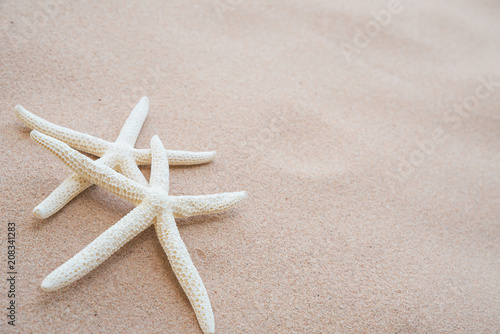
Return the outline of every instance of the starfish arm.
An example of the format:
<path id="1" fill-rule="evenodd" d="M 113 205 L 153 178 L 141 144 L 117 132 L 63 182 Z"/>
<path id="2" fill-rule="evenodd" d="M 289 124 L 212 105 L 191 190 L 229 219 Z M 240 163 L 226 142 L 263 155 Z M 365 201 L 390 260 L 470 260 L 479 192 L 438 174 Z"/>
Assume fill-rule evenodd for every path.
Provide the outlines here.
<path id="1" fill-rule="evenodd" d="M 134 159 L 132 158 L 126 158 L 121 161 L 119 165 L 120 167 L 120 172 L 124 175 L 132 180 L 137 182 L 145 186 L 148 186 L 148 182 L 141 171 L 137 166 Z"/>
<path id="2" fill-rule="evenodd" d="M 150 189 L 118 173 L 112 169 L 102 164 L 96 163 L 59 140 L 52 138 L 34 130 L 31 134 L 32 139 L 56 155 L 75 172 L 81 175 L 91 182 L 100 186 L 122 198 L 135 204 L 139 205 L 146 196 Z"/>
<path id="3" fill-rule="evenodd" d="M 247 193 L 244 191 L 240 192 L 229 192 L 217 194 L 197 196 L 171 196 L 170 198 L 172 202 L 172 209 L 173 213 L 176 218 L 188 217 L 198 215 L 208 214 L 220 212 L 229 209 L 237 204 L 247 197 Z"/>
<path id="4" fill-rule="evenodd" d="M 152 159 L 151 168 L 150 187 L 159 187 L 168 192 L 169 184 L 169 162 L 164 148 L 157 134 L 151 138 L 151 145 Z"/>
<path id="5" fill-rule="evenodd" d="M 34 216 L 40 219 L 45 219 L 56 213 L 75 197 L 83 191 L 92 185 L 92 183 L 88 181 L 83 177 L 78 174 L 74 174 L 69 177 L 60 185 L 44 200 L 40 204 L 34 208 L 33 212 Z"/>
<path id="6" fill-rule="evenodd" d="M 134 108 L 131 112 L 120 132 L 120 133 L 116 141 L 117 142 L 123 143 L 134 147 L 135 143 L 140 132 L 149 110 L 149 99 L 146 97 L 142 97 L 141 99 Z"/>
<path id="7" fill-rule="evenodd" d="M 216 151 L 196 152 L 173 150 L 166 150 L 170 166 L 171 165 L 193 165 L 207 163 L 215 159 Z M 134 157 L 138 165 L 144 165 L 151 164 L 151 149 L 133 149 Z"/>
<path id="8" fill-rule="evenodd" d="M 184 243 L 181 238 L 171 211 L 165 211 L 162 215 L 158 217 L 155 226 L 158 237 L 163 248 L 168 258 L 172 268 L 179 282 L 186 294 L 194 310 L 203 333 L 214 333 L 215 329 L 214 318 L 212 309 L 206 289 L 197 270 L 192 261 Z"/>
<path id="9" fill-rule="evenodd" d="M 101 156 L 109 149 L 111 144 L 108 142 L 99 138 L 63 127 L 49 122 L 37 116 L 18 105 L 15 109 L 16 116 L 27 126 L 30 128 L 60 140 L 77 149 L 97 156 Z"/>
<path id="10" fill-rule="evenodd" d="M 50 217 L 61 209 L 75 197 L 86 189 L 92 185 L 92 183 L 88 181 L 82 176 L 78 174 L 74 174 L 69 177 L 60 185 L 43 201 L 33 210 L 34 216 L 40 219 L 44 219 Z M 110 167 L 112 167 L 116 164 L 116 160 L 111 156 L 105 154 L 104 156 L 96 160 L 95 163 L 101 163 Z"/>
<path id="11" fill-rule="evenodd" d="M 124 217 L 98 237 L 82 250 L 46 277 L 43 281 L 41 286 L 42 290 L 47 292 L 54 291 L 68 285 L 84 276 L 102 263 L 129 241 L 152 224 L 155 216 L 155 212 L 149 204 L 142 204 L 135 208 Z"/>

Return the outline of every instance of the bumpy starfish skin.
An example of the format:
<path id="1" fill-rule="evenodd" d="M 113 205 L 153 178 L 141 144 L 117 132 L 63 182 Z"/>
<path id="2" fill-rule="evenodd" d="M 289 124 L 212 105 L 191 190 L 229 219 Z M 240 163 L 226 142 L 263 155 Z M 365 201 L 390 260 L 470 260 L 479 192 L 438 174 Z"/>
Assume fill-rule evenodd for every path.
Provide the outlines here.
<path id="1" fill-rule="evenodd" d="M 48 122 L 19 106 L 15 106 L 15 112 L 18 118 L 26 125 L 31 128 L 60 140 L 77 149 L 100 157 L 96 162 L 116 169 L 131 179 L 147 186 L 147 182 L 137 165 L 151 164 L 151 149 L 135 149 L 134 146 L 149 109 L 149 100 L 144 96 L 134 108 L 125 123 L 116 141 L 113 143 Z M 68 178 L 41 203 L 33 211 L 34 215 L 41 219 L 49 217 L 58 211 L 80 193 L 93 184 L 78 174 L 74 174 Z M 215 156 L 215 152 L 166 151 L 171 165 L 189 165 L 205 163 L 211 161 Z"/>
<path id="2" fill-rule="evenodd" d="M 151 141 L 152 163 L 150 188 L 131 180 L 102 164 L 97 164 L 60 141 L 32 130 L 31 136 L 34 140 L 55 154 L 72 169 L 94 183 L 135 204 L 137 207 L 96 239 L 76 255 L 46 277 L 42 284 L 43 291 L 53 291 L 69 284 L 82 277 L 100 264 L 136 235 L 154 223 L 159 240 L 166 253 L 175 274 L 189 299 L 204 333 L 214 333 L 215 329 L 213 314 L 207 292 L 199 274 L 193 264 L 186 247 L 180 236 L 174 217 L 183 217 L 223 211 L 237 204 L 247 196 L 245 192 L 225 193 L 201 196 L 168 196 L 169 180 L 168 156 L 159 138 L 155 135 Z"/>

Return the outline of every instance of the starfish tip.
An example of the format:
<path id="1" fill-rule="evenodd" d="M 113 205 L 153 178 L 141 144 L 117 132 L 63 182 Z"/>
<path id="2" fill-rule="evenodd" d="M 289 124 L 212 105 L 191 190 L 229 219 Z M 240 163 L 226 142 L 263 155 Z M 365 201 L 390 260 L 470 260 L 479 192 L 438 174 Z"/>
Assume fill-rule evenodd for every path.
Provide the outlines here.
<path id="1" fill-rule="evenodd" d="M 36 130 L 32 130 L 30 133 L 30 137 L 36 141 L 37 139 L 41 139 L 43 135 L 38 131 Z"/>
<path id="2" fill-rule="evenodd" d="M 54 281 L 49 278 L 51 277 L 48 277 L 44 279 L 41 285 L 41 290 L 45 292 L 49 292 L 57 290 L 58 288 Z"/>
<path id="3" fill-rule="evenodd" d="M 215 332 L 215 323 L 212 317 L 206 324 L 205 322 L 205 326 L 201 326 L 206 328 L 202 328 L 203 333 L 206 334 L 214 334 Z"/>
<path id="4" fill-rule="evenodd" d="M 148 97 L 144 96 L 139 100 L 139 101 L 134 109 L 136 108 L 140 108 L 145 109 L 145 113 L 147 114 L 149 110 L 149 108 L 150 102 Z"/>
<path id="5" fill-rule="evenodd" d="M 44 210 L 40 208 L 38 206 L 34 208 L 32 212 L 35 217 L 39 219 L 44 219 L 48 217 L 48 216 Z"/>
<path id="6" fill-rule="evenodd" d="M 15 115 L 19 118 L 21 118 L 22 114 L 26 112 L 25 108 L 24 108 L 20 105 L 16 105 L 14 108 Z"/>

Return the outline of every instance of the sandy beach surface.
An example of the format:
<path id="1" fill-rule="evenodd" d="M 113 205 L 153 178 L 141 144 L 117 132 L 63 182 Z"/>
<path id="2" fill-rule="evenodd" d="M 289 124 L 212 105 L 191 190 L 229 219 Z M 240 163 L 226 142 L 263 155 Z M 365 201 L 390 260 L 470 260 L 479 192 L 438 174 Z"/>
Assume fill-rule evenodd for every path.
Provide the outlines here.
<path id="1" fill-rule="evenodd" d="M 142 96 L 150 97 L 150 111 L 135 147 L 148 149 L 152 135 L 159 135 L 167 149 L 217 151 L 216 161 L 200 166 L 170 168 L 170 194 L 191 195 L 246 190 L 250 198 L 226 213 L 177 220 L 181 235 L 206 286 L 214 312 L 217 333 L 498 333 L 500 326 L 500 2 L 492 0 L 422 1 L 247 1 L 243 0 L 177 1 L 8 1 L 0 1 L 0 222 L 0 307 L 0 333 L 201 333 L 196 317 L 151 226 L 84 278 L 54 293 L 41 292 L 40 285 L 44 278 L 130 211 L 133 205 L 94 185 L 52 217 L 41 221 L 32 215 L 32 209 L 73 172 L 29 137 L 29 130 L 14 116 L 14 106 L 18 104 L 49 121 L 114 142 L 128 114 Z M 15 326 L 7 325 L 10 283 L 7 265 L 8 222 L 16 224 Z M 150 166 L 141 169 L 149 178 Z"/>

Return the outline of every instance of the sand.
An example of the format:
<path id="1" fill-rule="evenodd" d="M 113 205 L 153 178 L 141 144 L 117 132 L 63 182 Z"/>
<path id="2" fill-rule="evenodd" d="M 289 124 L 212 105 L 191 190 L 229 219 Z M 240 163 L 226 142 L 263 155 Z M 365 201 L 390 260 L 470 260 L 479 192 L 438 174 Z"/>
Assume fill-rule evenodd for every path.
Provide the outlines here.
<path id="1" fill-rule="evenodd" d="M 151 109 L 135 147 L 147 149 L 151 137 L 157 133 L 169 149 L 218 151 L 216 161 L 202 166 L 171 168 L 171 193 L 177 195 L 246 190 L 250 197 L 241 205 L 224 214 L 177 220 L 180 232 L 207 288 L 214 311 L 217 333 L 497 333 L 500 329 L 500 19 L 500 4 L 494 0 L 388 2 L 384 1 L 291 1 L 125 2 L 113 1 L 32 3 L 8 0 L 0 2 L 1 222 L 1 333 L 200 333 L 195 315 L 172 270 L 151 226 L 85 278 L 55 293 L 43 293 L 39 287 L 44 278 L 132 209 L 132 205 L 99 188 L 90 188 L 50 219 L 37 220 L 30 211 L 69 175 L 72 171 L 29 138 L 29 131 L 13 114 L 16 103 L 52 122 L 113 141 L 132 108 L 144 94 L 150 98 Z M 16 327 L 7 325 L 7 221 L 16 225 Z"/>

